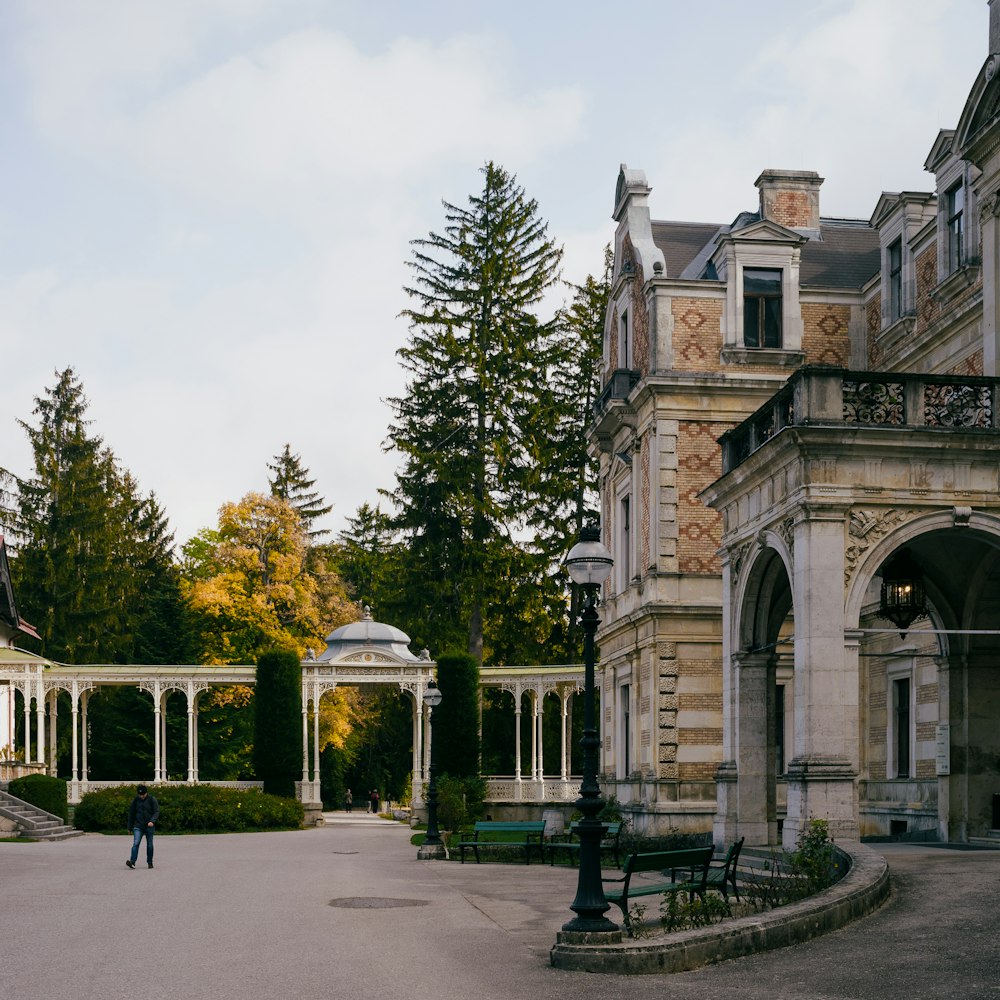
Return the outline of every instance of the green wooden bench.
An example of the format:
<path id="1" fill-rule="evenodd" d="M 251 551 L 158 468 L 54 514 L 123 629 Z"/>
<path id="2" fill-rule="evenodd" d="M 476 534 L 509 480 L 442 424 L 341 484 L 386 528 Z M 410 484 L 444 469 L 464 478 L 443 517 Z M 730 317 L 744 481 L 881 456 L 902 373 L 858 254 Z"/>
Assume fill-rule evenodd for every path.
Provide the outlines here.
<path id="1" fill-rule="evenodd" d="M 621 878 L 603 878 L 604 882 L 622 883 L 620 888 L 605 889 L 605 899 L 621 908 L 626 929 L 632 935 L 629 911 L 629 901 L 644 896 L 683 892 L 704 898 L 707 887 L 708 874 L 713 854 L 713 848 L 708 846 L 699 848 L 640 853 L 633 853 L 627 858 Z M 652 877 L 634 879 L 634 876 L 652 873 Z"/>
<path id="2" fill-rule="evenodd" d="M 544 862 L 544 843 L 545 821 L 508 822 L 492 821 L 480 821 L 475 823 L 471 839 L 463 839 L 458 842 L 461 863 L 464 864 L 465 850 L 471 848 L 478 864 L 480 860 L 480 848 L 514 847 L 523 848 L 526 863 L 530 864 L 532 850 L 537 849 L 540 859 Z"/>
<path id="3" fill-rule="evenodd" d="M 745 838 L 741 838 L 731 845 L 723 858 L 714 858 L 709 867 L 707 878 L 707 888 L 721 892 L 728 908 L 728 894 L 731 888 L 738 902 L 740 897 L 736 876 L 738 861 Z"/>
<path id="4" fill-rule="evenodd" d="M 567 835 L 563 835 L 568 839 L 552 838 L 547 845 L 550 853 L 550 864 L 554 865 L 556 852 L 563 851 L 568 855 L 569 860 L 572 865 L 579 853 L 581 845 L 579 841 L 579 822 L 572 822 Z M 615 867 L 620 867 L 620 840 L 622 823 L 618 822 L 602 823 L 602 837 L 600 845 L 601 852 L 607 852 L 613 855 Z"/>

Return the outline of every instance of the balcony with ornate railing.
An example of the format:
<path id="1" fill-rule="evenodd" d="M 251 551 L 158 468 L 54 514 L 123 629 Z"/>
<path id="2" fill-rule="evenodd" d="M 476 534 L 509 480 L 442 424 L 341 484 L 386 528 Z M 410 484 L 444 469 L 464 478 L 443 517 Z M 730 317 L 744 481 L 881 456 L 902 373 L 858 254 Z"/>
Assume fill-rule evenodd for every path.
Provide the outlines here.
<path id="1" fill-rule="evenodd" d="M 612 401 L 625 401 L 641 377 L 640 371 L 622 368 L 612 371 L 600 394 L 594 402 L 593 409 L 595 418 L 599 418 L 604 412 Z"/>
<path id="2" fill-rule="evenodd" d="M 787 427 L 811 425 L 855 425 L 992 432 L 1000 429 L 1000 379 L 980 376 L 932 375 L 898 372 L 853 371 L 846 369 L 809 366 L 798 370 L 781 389 L 753 414 L 721 437 L 723 475 L 736 468 L 758 449 Z"/>

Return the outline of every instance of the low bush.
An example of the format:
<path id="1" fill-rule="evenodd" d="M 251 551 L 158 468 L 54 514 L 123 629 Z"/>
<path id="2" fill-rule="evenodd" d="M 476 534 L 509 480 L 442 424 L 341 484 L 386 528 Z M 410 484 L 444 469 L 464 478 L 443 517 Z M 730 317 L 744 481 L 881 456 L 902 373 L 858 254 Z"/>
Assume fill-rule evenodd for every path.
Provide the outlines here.
<path id="1" fill-rule="evenodd" d="M 32 774 L 10 781 L 8 788 L 10 794 L 61 818 L 63 824 L 68 823 L 68 805 L 67 782 L 60 778 L 37 774 Z"/>
<path id="2" fill-rule="evenodd" d="M 266 794 L 256 789 L 243 790 L 200 785 L 196 786 L 150 786 L 150 793 L 157 798 L 161 811 L 157 831 L 163 833 L 214 832 L 233 832 L 274 829 L 294 829 L 301 826 L 303 819 L 303 805 L 296 800 Z M 99 832 L 125 831 L 130 803 L 135 795 L 135 786 L 129 785 L 99 790 L 85 794 L 75 811 L 75 824 L 78 829 Z"/>

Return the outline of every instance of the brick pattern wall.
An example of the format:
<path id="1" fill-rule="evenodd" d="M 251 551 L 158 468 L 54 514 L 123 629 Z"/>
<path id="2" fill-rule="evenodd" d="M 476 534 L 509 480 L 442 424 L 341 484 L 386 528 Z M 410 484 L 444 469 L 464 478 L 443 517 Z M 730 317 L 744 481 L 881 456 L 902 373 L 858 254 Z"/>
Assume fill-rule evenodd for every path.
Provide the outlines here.
<path id="1" fill-rule="evenodd" d="M 983 373 L 983 353 L 981 347 L 957 364 L 945 374 L 960 376 L 981 376 Z"/>
<path id="2" fill-rule="evenodd" d="M 812 199 L 806 191 L 789 190 L 775 192 L 773 197 L 769 199 L 766 208 L 766 214 L 769 219 L 782 225 L 792 228 L 798 227 L 805 228 L 809 226 L 812 219 Z"/>
<path id="3" fill-rule="evenodd" d="M 676 447 L 677 455 L 677 478 L 678 568 L 681 573 L 721 573 L 721 566 L 716 553 L 721 544 L 721 516 L 698 500 L 698 493 L 721 475 L 721 450 L 716 440 L 730 425 L 719 423 L 685 421 L 680 424 Z"/>
<path id="4" fill-rule="evenodd" d="M 849 361 L 850 351 L 849 331 L 850 313 L 850 306 L 818 303 L 803 303 L 801 307 L 803 322 L 803 340 L 802 344 L 807 363 L 846 367 Z"/>
<path id="5" fill-rule="evenodd" d="M 877 344 L 877 339 L 881 326 L 881 296 L 876 296 L 867 304 L 865 320 L 867 348 L 866 352 L 869 370 L 879 370 L 881 354 Z"/>
<path id="6" fill-rule="evenodd" d="M 671 300 L 671 307 L 674 320 L 673 342 L 676 368 L 691 371 L 717 371 L 722 344 L 721 323 L 724 301 L 678 297 Z"/>
<path id="7" fill-rule="evenodd" d="M 626 259 L 632 262 L 635 273 L 630 286 L 630 298 L 629 321 L 632 339 L 632 359 L 630 367 L 637 370 L 644 376 L 649 375 L 649 320 L 645 298 L 642 291 L 644 280 L 641 266 L 635 258 L 634 249 L 627 234 L 623 241 L 623 253 Z"/>
<path id="8" fill-rule="evenodd" d="M 916 316 L 915 331 L 919 332 L 937 321 L 940 315 L 940 308 L 932 298 L 930 293 L 937 284 L 937 244 L 933 244 L 922 252 L 915 260 L 916 288 Z"/>

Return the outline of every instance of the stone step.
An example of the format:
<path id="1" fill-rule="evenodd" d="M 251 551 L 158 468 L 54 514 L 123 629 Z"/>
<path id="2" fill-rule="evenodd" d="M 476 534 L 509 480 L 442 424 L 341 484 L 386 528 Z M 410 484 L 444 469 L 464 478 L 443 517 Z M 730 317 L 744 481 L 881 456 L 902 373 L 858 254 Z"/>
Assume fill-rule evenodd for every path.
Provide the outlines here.
<path id="1" fill-rule="evenodd" d="M 0 816 L 15 823 L 17 837 L 25 839 L 53 841 L 68 839 L 83 834 L 70 826 L 63 824 L 61 818 L 15 797 L 6 791 L 0 790 Z"/>

